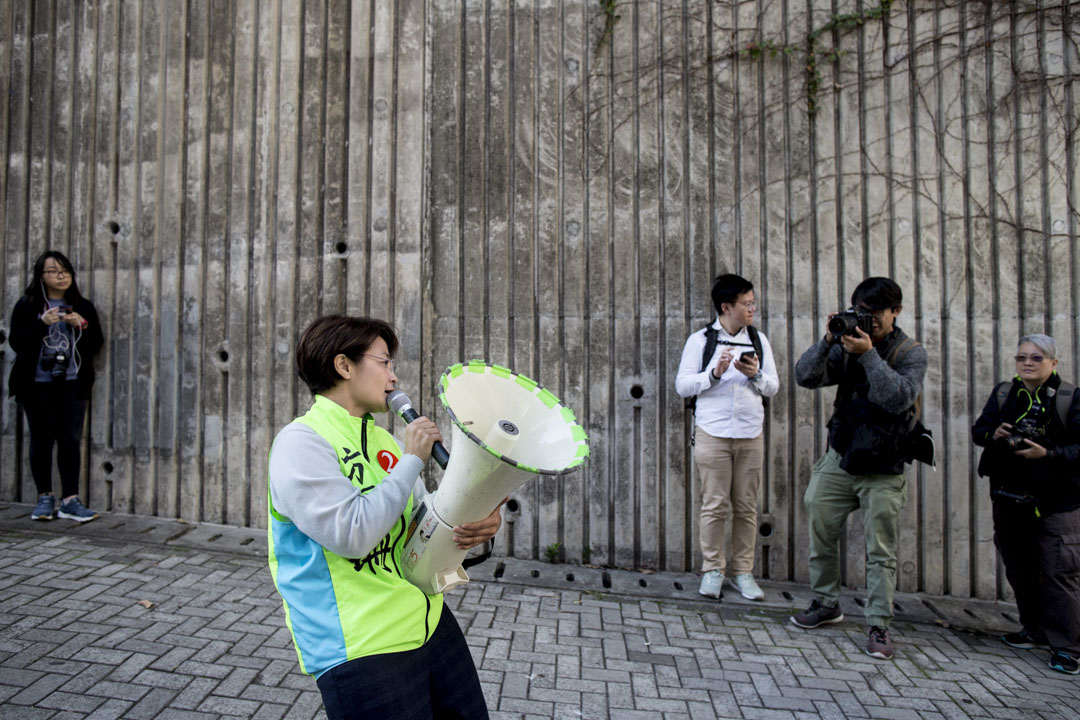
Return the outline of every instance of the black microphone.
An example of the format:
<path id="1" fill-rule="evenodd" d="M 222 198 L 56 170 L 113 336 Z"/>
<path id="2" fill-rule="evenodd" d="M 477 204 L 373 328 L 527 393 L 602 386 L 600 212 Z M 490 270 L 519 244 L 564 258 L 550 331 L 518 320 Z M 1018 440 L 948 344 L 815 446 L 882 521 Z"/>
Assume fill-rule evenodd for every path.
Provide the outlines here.
<path id="1" fill-rule="evenodd" d="M 419 415 L 413 407 L 407 395 L 402 390 L 395 390 L 387 395 L 388 406 L 394 412 L 407 424 L 417 419 Z M 431 454 L 433 459 L 445 470 L 449 459 L 449 453 L 441 443 L 437 441 L 433 443 Z"/>

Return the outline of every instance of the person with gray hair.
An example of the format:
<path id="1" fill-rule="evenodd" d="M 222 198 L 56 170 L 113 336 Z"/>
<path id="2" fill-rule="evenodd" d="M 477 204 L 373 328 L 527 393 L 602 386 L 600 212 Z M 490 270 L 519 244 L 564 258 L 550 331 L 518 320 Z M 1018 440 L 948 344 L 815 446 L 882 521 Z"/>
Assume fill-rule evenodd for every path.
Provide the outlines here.
<path id="1" fill-rule="evenodd" d="M 1045 334 L 1032 334 L 1021 337 L 1015 357 L 1016 377 L 996 385 L 972 430 L 974 443 L 984 448 L 978 467 L 979 476 L 989 476 L 993 509 L 994 539 L 1015 597 L 1022 629 L 1001 637 L 1004 643 L 1018 649 L 1046 648 L 1051 652 L 1049 668 L 1072 675 L 1080 672 L 1080 395 L 1075 386 L 1062 380 L 1059 375 L 1056 342 Z"/>

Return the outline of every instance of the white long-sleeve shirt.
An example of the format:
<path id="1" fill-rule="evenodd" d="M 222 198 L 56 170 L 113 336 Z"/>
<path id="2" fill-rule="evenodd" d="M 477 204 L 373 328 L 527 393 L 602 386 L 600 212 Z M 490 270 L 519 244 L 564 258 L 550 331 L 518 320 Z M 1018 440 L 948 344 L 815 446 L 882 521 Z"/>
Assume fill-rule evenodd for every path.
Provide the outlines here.
<path id="1" fill-rule="evenodd" d="M 702 371 L 701 360 L 706 341 L 706 328 L 695 332 L 686 341 L 675 383 L 677 392 L 683 399 L 697 395 L 696 414 L 696 426 L 713 437 L 728 438 L 755 438 L 762 432 L 765 416 L 761 397 L 773 397 L 779 389 L 779 381 L 771 347 L 767 337 L 759 332 L 763 357 L 759 358 L 759 377 L 753 381 L 735 368 L 735 361 L 742 352 L 752 349 L 749 335 L 745 327 L 733 336 L 722 327 L 718 316 L 711 326 L 717 329 L 717 345 L 712 357 Z M 734 356 L 727 369 L 718 380 L 712 374 L 724 349 L 730 350 Z"/>

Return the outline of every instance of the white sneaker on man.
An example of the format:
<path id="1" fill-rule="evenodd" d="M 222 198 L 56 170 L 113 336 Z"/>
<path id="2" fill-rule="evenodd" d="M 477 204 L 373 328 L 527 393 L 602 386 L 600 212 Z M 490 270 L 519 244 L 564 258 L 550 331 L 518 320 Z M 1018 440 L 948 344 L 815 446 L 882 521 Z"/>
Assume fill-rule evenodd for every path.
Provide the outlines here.
<path id="1" fill-rule="evenodd" d="M 724 574 L 717 570 L 706 571 L 703 575 L 699 590 L 700 595 L 716 599 L 720 598 L 722 586 L 724 578 Z"/>
<path id="2" fill-rule="evenodd" d="M 737 574 L 731 578 L 731 582 L 744 598 L 751 600 L 764 600 L 764 593 L 750 573 Z"/>

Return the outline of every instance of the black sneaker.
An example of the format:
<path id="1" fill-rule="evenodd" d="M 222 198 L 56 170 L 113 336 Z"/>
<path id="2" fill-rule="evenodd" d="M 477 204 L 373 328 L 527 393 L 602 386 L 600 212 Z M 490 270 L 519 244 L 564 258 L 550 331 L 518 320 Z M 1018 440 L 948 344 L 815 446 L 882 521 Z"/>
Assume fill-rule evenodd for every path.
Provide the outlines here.
<path id="1" fill-rule="evenodd" d="M 1074 675 L 1080 673 L 1080 664 L 1078 664 L 1078 660 L 1066 651 L 1059 650 L 1053 652 L 1049 662 L 1049 667 L 1054 670 L 1064 673 Z"/>
<path id="2" fill-rule="evenodd" d="M 1014 648 L 1021 649 L 1047 648 L 1048 646 L 1045 639 L 1039 639 L 1033 634 L 1024 628 L 1023 630 L 1001 636 L 1001 641 Z"/>
<path id="3" fill-rule="evenodd" d="M 835 623 L 843 620 L 843 615 L 838 605 L 830 607 L 823 605 L 816 597 L 810 604 L 807 610 L 790 617 L 790 622 L 801 628 L 808 629 L 816 628 L 824 624 Z"/>

